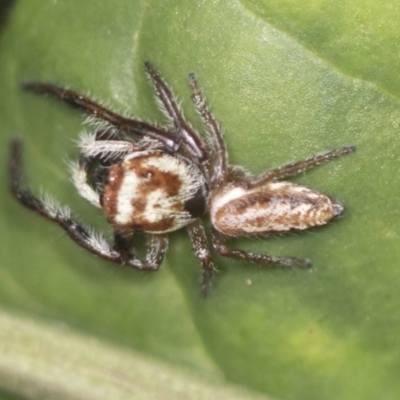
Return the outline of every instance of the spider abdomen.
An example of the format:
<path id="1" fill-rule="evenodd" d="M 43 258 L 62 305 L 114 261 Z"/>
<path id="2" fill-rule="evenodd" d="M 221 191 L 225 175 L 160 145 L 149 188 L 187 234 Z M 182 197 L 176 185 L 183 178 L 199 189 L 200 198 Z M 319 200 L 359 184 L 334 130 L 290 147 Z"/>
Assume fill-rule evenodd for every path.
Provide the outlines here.
<path id="1" fill-rule="evenodd" d="M 184 157 L 173 155 L 160 151 L 141 151 L 126 156 L 123 161 L 110 167 L 102 196 L 101 203 L 110 223 L 119 228 L 151 233 L 163 233 L 173 231 L 181 228 L 202 215 L 205 209 L 205 200 L 207 193 L 207 187 L 203 174 L 194 164 L 187 161 Z"/>
<path id="2" fill-rule="evenodd" d="M 236 184 L 231 185 L 216 193 L 210 207 L 210 212 L 213 226 L 223 234 L 235 236 L 240 235 L 256 235 L 274 232 L 283 232 L 293 230 L 303 230 L 311 227 L 325 224 L 334 217 L 340 215 L 343 211 L 342 204 L 312 189 L 289 182 L 270 182 L 257 189 L 246 189 Z"/>

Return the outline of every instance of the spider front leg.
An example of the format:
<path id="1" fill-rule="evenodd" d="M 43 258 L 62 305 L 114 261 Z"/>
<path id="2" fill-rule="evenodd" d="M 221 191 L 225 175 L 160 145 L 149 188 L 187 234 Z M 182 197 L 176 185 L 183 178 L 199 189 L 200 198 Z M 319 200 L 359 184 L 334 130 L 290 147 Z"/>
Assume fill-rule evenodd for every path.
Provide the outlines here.
<path id="1" fill-rule="evenodd" d="M 311 261 L 307 259 L 301 259 L 286 257 L 276 257 L 258 253 L 249 252 L 237 249 L 229 249 L 226 245 L 226 237 L 222 234 L 214 229 L 213 231 L 212 242 L 214 250 L 220 255 L 229 258 L 234 259 L 275 267 L 286 267 L 307 268 L 311 266 Z"/>
<path id="2" fill-rule="evenodd" d="M 143 150 L 149 142 L 145 139 L 145 143 L 128 141 L 117 138 L 108 130 L 99 130 L 94 133 L 85 133 L 81 135 L 78 146 L 82 154 L 78 161 L 69 163 L 72 180 L 80 195 L 98 208 L 102 208 L 100 202 L 99 195 L 88 182 L 88 174 L 92 167 L 100 164 L 104 168 L 112 164 L 112 162 L 119 162 L 129 153 Z"/>
<path id="3" fill-rule="evenodd" d="M 192 91 L 192 98 L 194 106 L 200 115 L 210 142 L 212 148 L 213 156 L 211 160 L 211 186 L 220 185 L 226 178 L 228 173 L 227 154 L 225 145 L 220 127 L 213 116 L 198 86 L 196 77 L 193 73 L 189 75 L 189 84 Z"/>
<path id="4" fill-rule="evenodd" d="M 79 221 L 75 218 L 71 216 L 71 212 L 69 208 L 60 206 L 50 199 L 41 199 L 33 195 L 29 190 L 22 187 L 21 183 L 22 167 L 21 158 L 22 142 L 18 137 L 11 140 L 10 149 L 9 180 L 11 192 L 17 201 L 27 208 L 37 213 L 52 222 L 60 226 L 70 237 L 75 242 L 83 248 L 105 260 L 118 264 L 125 265 L 142 270 L 155 271 L 160 267 L 168 245 L 168 238 L 164 235 L 149 235 L 147 243 L 147 250 L 145 262 L 143 262 L 132 255 L 127 259 L 127 251 L 121 252 L 122 248 L 121 243 L 117 243 L 113 248 L 102 235 L 94 232 L 86 227 Z"/>
<path id="5" fill-rule="evenodd" d="M 206 235 L 203 224 L 200 220 L 196 220 L 187 227 L 188 231 L 196 257 L 200 260 L 202 266 L 203 272 L 201 282 L 201 289 L 200 289 L 202 297 L 207 297 L 211 289 L 213 280 L 216 272 L 216 269 L 213 262 Z"/>
<path id="6" fill-rule="evenodd" d="M 105 122 L 123 132 L 129 137 L 148 137 L 162 143 L 169 151 L 177 151 L 180 145 L 180 137 L 166 130 L 148 123 L 134 119 L 124 117 L 116 113 L 83 95 L 75 91 L 56 86 L 52 84 L 37 82 L 26 82 L 21 85 L 23 89 L 37 93 L 51 96 L 67 104 L 73 108 L 81 110 L 86 114 L 97 119 Z"/>
<path id="7" fill-rule="evenodd" d="M 162 110 L 171 121 L 175 130 L 180 138 L 181 137 L 187 149 L 193 157 L 201 163 L 208 159 L 208 154 L 199 137 L 186 121 L 178 104 L 175 97 L 165 81 L 150 62 L 145 62 L 145 66 L 146 72 L 154 88 L 158 100 Z"/>

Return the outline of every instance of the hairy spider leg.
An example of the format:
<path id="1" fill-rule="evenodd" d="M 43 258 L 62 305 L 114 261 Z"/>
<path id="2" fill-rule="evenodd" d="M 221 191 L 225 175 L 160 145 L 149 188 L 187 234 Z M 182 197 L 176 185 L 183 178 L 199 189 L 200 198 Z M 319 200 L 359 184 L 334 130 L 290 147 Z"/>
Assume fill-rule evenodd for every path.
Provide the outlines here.
<path id="1" fill-rule="evenodd" d="M 82 134 L 78 146 L 80 148 L 82 155 L 77 161 L 73 161 L 69 163 L 73 183 L 80 195 L 96 207 L 101 208 L 99 193 L 88 183 L 88 172 L 92 167 L 98 163 L 105 167 L 110 165 L 111 162 L 119 162 L 126 154 L 135 150 L 140 150 L 139 144 L 130 142 L 116 137 L 107 129 L 105 130 L 99 130 L 92 134 Z"/>
<path id="2" fill-rule="evenodd" d="M 159 127 L 135 119 L 125 118 L 97 103 L 85 96 L 73 90 L 62 88 L 52 84 L 37 82 L 26 82 L 21 85 L 23 89 L 37 93 L 51 96 L 67 104 L 73 108 L 81 110 L 86 114 L 95 118 L 105 121 L 116 128 L 120 130 L 130 137 L 148 137 L 156 140 L 162 143 L 169 151 L 177 151 L 180 145 L 180 137 Z"/>
<path id="3" fill-rule="evenodd" d="M 207 151 L 204 147 L 199 137 L 186 121 L 173 93 L 165 81 L 150 62 L 145 62 L 145 67 L 147 75 L 151 82 L 158 100 L 162 109 L 170 120 L 171 120 L 178 135 L 182 137 L 182 141 L 184 142 L 186 147 L 192 156 L 194 156 L 199 163 L 202 163 L 209 158 Z"/>
<path id="4" fill-rule="evenodd" d="M 282 166 L 268 171 L 252 179 L 248 183 L 250 189 L 258 186 L 261 186 L 270 181 L 282 179 L 287 177 L 305 172 L 308 169 L 342 156 L 354 153 L 356 150 L 356 146 L 348 146 L 327 151 L 315 155 L 306 159 L 291 163 Z"/>
<path id="5" fill-rule="evenodd" d="M 245 251 L 238 249 L 231 249 L 226 246 L 226 236 L 215 229 L 213 229 L 212 241 L 214 250 L 220 255 L 229 258 L 251 262 L 273 267 L 284 267 L 307 268 L 311 266 L 311 261 L 307 259 L 300 259 L 288 257 L 275 257 L 264 254 Z"/>
<path id="6" fill-rule="evenodd" d="M 100 202 L 100 198 L 98 193 L 87 182 L 87 174 L 89 169 L 91 165 L 94 161 L 94 159 L 81 157 L 78 161 L 70 163 L 70 168 L 72 179 L 72 181 L 78 192 L 82 197 L 98 208 L 102 208 Z"/>
<path id="7" fill-rule="evenodd" d="M 221 130 L 219 126 L 206 103 L 202 93 L 198 87 L 197 80 L 195 74 L 189 74 L 189 84 L 192 91 L 192 99 L 196 109 L 200 115 L 208 136 L 211 140 L 213 156 L 211 162 L 211 186 L 219 185 L 226 180 L 228 171 L 226 146 L 225 146 Z"/>
<path id="8" fill-rule="evenodd" d="M 113 249 L 107 241 L 99 234 L 94 232 L 87 228 L 79 221 L 71 216 L 70 208 L 60 206 L 49 200 L 43 200 L 36 197 L 27 189 L 23 188 L 21 184 L 22 166 L 21 158 L 22 142 L 20 138 L 12 138 L 10 145 L 9 182 L 11 191 L 16 200 L 25 207 L 37 213 L 52 222 L 60 226 L 70 237 L 75 242 L 83 248 L 103 259 L 117 264 L 126 265 L 140 270 L 153 271 L 158 270 L 162 262 L 168 246 L 168 239 L 166 235 L 148 235 L 148 244 L 145 261 L 141 261 L 130 254 L 132 258 L 126 259 L 126 253 Z M 122 247 L 117 245 L 117 249 Z"/>
<path id="9" fill-rule="evenodd" d="M 192 244 L 193 249 L 197 258 L 198 258 L 201 263 L 203 271 L 201 282 L 201 286 L 200 291 L 202 296 L 206 297 L 210 292 L 212 286 L 212 282 L 214 278 L 216 270 L 213 261 L 204 227 L 203 223 L 198 219 L 189 225 L 187 228 Z"/>
<path id="10" fill-rule="evenodd" d="M 140 151 L 144 149 L 143 143 L 141 141 L 133 142 L 129 141 L 113 136 L 106 136 L 100 135 L 97 131 L 94 133 L 85 133 L 81 134 L 78 144 L 78 146 L 82 154 L 86 157 L 92 157 L 101 159 L 103 161 L 117 160 L 121 159 L 129 153 L 136 151 Z M 149 143 L 149 141 L 144 139 L 143 141 Z M 159 142 L 155 142 L 160 145 Z"/>

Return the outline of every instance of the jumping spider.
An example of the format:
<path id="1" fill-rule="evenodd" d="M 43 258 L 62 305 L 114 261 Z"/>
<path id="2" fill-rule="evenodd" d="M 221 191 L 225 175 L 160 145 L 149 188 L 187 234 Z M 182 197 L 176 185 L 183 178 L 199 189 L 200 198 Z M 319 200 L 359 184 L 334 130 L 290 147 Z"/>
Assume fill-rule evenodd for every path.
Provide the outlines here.
<path id="1" fill-rule="evenodd" d="M 38 198 L 21 185 L 21 140 L 15 137 L 11 142 L 10 175 L 11 192 L 21 204 L 60 226 L 81 247 L 108 261 L 146 271 L 155 271 L 159 269 L 167 249 L 169 232 L 187 227 L 195 254 L 203 268 L 201 291 L 205 295 L 209 292 L 215 270 L 201 217 L 204 213 L 209 214 L 212 226 L 212 246 L 217 253 L 226 257 L 268 265 L 295 267 L 309 267 L 311 261 L 292 258 L 280 258 L 226 247 L 226 236 L 251 236 L 300 230 L 324 224 L 344 211 L 341 204 L 316 191 L 294 183 L 281 181 L 288 176 L 301 173 L 318 164 L 355 151 L 355 146 L 350 146 L 324 152 L 309 158 L 270 170 L 256 177 L 251 177 L 240 168 L 229 165 L 225 145 L 220 128 L 205 102 L 194 75 L 188 75 L 194 106 L 202 120 L 207 137 L 204 141 L 186 121 L 171 90 L 152 65 L 148 61 L 145 65 L 147 75 L 155 91 L 158 105 L 171 122 L 170 126 L 162 127 L 121 116 L 77 92 L 46 83 L 30 82 L 23 85 L 23 89 L 52 96 L 82 111 L 100 125 L 92 134 L 82 134 L 79 147 L 82 154 L 79 160 L 71 165 L 72 179 L 80 195 L 97 207 L 103 209 L 114 232 L 114 241 L 111 246 L 103 236 L 86 227 L 71 215 L 69 207 L 62 207 L 45 198 Z M 144 260 L 138 259 L 132 251 L 134 234 L 146 233 L 146 255 Z"/>

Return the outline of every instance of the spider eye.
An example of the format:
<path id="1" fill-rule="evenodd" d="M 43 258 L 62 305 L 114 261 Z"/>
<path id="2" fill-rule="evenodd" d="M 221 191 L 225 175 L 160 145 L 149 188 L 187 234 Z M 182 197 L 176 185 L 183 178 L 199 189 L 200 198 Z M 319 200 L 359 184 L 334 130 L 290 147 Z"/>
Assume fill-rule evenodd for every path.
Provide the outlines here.
<path id="1" fill-rule="evenodd" d="M 154 175 L 153 171 L 149 170 L 147 170 L 142 173 L 141 173 L 140 177 L 147 180 L 150 180 Z"/>

